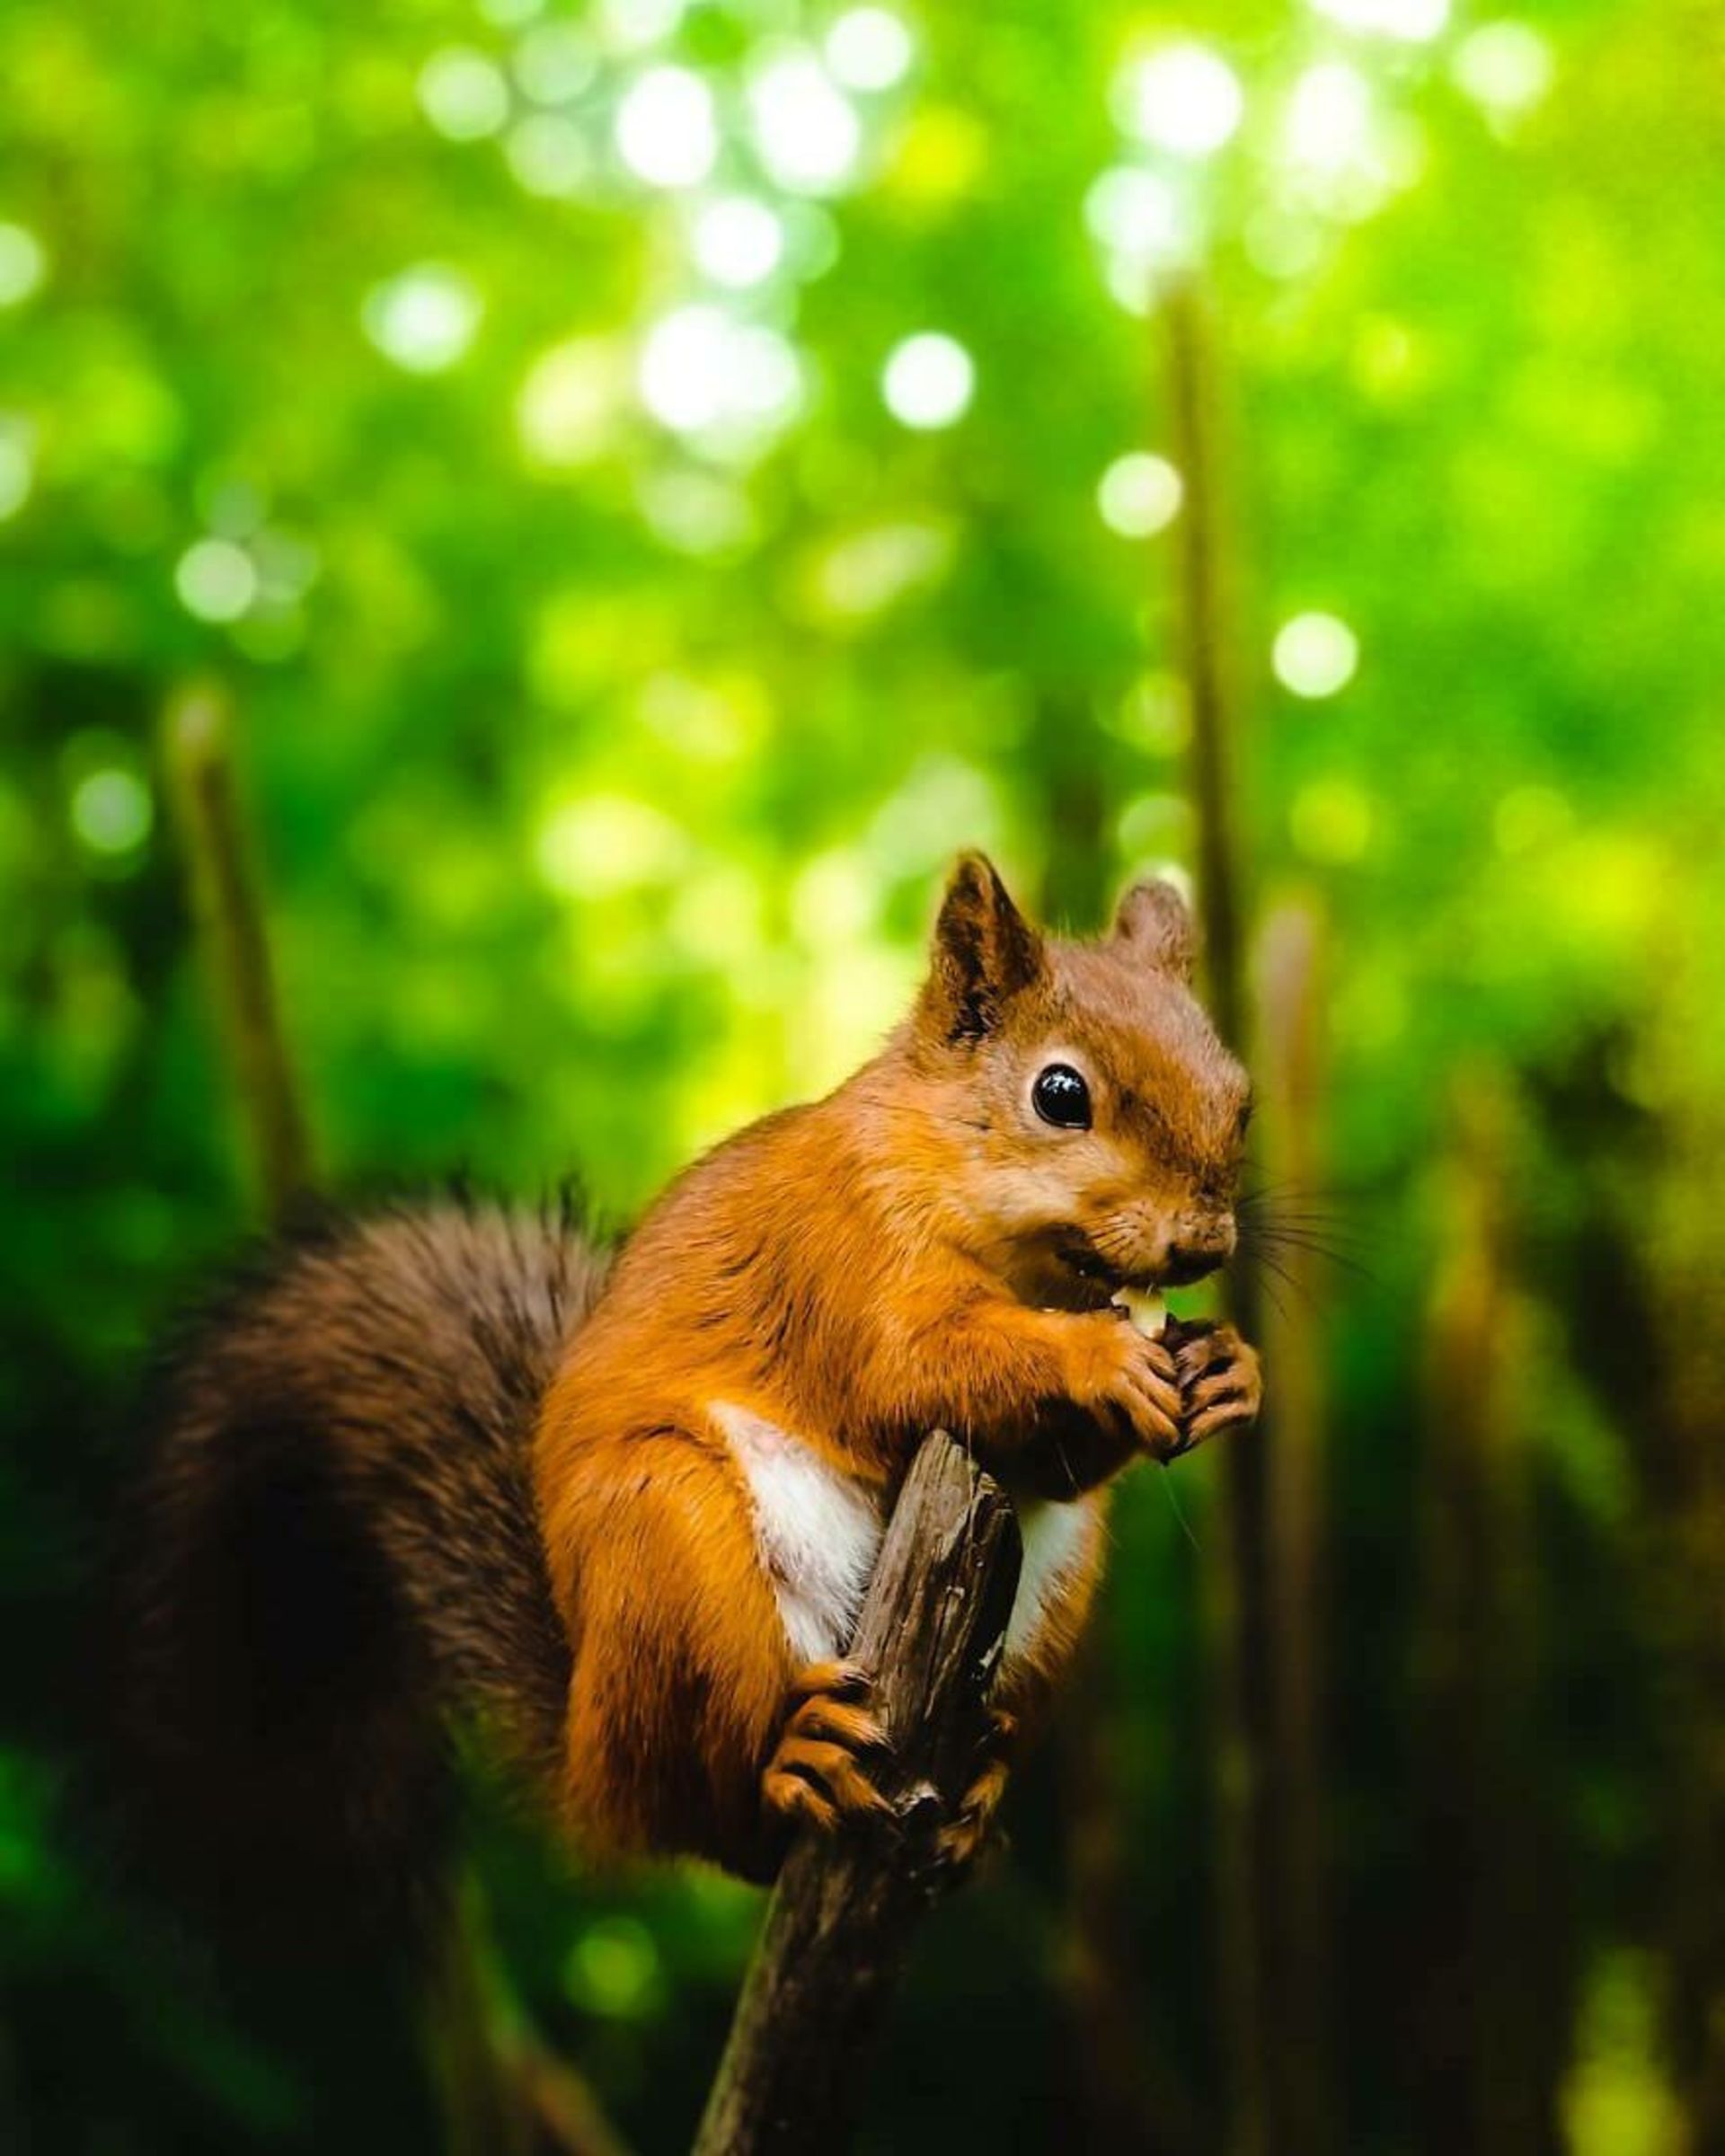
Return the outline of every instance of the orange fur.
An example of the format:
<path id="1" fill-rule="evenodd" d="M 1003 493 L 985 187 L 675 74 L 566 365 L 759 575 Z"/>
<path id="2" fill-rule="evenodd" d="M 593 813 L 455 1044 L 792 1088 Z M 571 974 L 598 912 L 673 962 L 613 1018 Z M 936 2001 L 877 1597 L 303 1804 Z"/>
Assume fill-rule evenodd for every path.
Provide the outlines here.
<path id="1" fill-rule="evenodd" d="M 1024 1494 L 1084 1507 L 1049 1521 L 1046 1594 L 1010 1659 L 1004 1693 L 1015 1713 L 1038 1708 L 1074 1647 L 1100 1573 L 1105 1481 L 1132 1456 L 1181 1450 L 1188 1435 L 1180 1372 L 1171 1349 L 1140 1338 L 1108 1304 L 1119 1285 L 1159 1281 L 1232 1245 L 1231 1206 L 1247 1088 L 1189 990 L 1190 928 L 1167 887 L 1138 887 L 1103 941 L 1078 946 L 1042 938 L 1021 918 L 986 862 L 961 862 L 943 906 L 931 975 L 915 1012 L 876 1058 L 827 1099 L 766 1118 L 705 1156 L 668 1189 L 633 1233 L 550 1389 L 535 1440 L 535 1482 L 553 1592 L 572 1653 L 563 1789 L 571 1827 L 617 1850 L 694 1851 L 750 1874 L 771 1870 L 784 1831 L 788 1787 L 816 1788 L 815 1809 L 843 1807 L 854 1778 L 826 1754 L 843 1721 L 781 1739 L 800 1666 L 783 1600 L 800 1586 L 769 1559 L 736 1429 L 757 1430 L 770 1473 L 788 1450 L 799 1476 L 827 1471 L 882 1515 L 923 1432 L 945 1426 Z M 1094 1107 L 1091 1129 L 1053 1129 L 1035 1115 L 1030 1087 L 1050 1060 L 1082 1070 Z"/>

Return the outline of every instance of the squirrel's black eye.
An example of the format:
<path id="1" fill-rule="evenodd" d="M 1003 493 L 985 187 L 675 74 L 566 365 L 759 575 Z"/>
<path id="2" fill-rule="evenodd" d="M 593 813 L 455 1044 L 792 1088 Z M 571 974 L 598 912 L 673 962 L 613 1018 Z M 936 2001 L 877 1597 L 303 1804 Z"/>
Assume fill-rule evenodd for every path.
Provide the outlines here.
<path id="1" fill-rule="evenodd" d="M 1092 1119 L 1089 1089 L 1084 1077 L 1071 1066 L 1057 1063 L 1045 1067 L 1038 1075 L 1032 1087 L 1032 1104 L 1040 1119 L 1057 1127 L 1083 1129 L 1090 1127 Z"/>

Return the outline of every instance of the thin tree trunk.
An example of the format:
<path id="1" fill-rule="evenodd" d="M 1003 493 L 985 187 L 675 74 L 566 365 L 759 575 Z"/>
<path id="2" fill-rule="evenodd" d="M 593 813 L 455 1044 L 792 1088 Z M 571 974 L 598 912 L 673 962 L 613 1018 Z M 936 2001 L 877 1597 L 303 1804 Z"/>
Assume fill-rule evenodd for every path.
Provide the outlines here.
<path id="1" fill-rule="evenodd" d="M 1109 899 L 1108 800 L 1103 783 L 1100 732 L 1091 697 L 1079 688 L 1042 688 L 1038 694 L 1034 711 L 1031 764 L 1042 776 L 1048 853 L 1041 893 L 1041 918 L 1075 932 L 1087 932 L 1101 922 Z"/>
<path id="2" fill-rule="evenodd" d="M 1419 1507 L 1425 1542 L 1415 1671 L 1414 1871 L 1422 1896 L 1409 1975 L 1417 2146 L 1437 2156 L 1544 2156 L 1558 2147 L 1551 2034 L 1551 1964 L 1563 1939 L 1562 1904 L 1549 1888 L 1551 1838 L 1541 1832 L 1534 1730 L 1536 1694 L 1534 1563 L 1526 1447 L 1510 1389 L 1526 1320 L 1511 1268 L 1506 1208 L 1510 1186 L 1507 1098 L 1495 1076 L 1479 1074 L 1457 1087 L 1455 1137 L 1443 1168 L 1440 1258 L 1427 1333 L 1425 1472 Z"/>
<path id="3" fill-rule="evenodd" d="M 1004 1494 L 950 1437 L 936 1432 L 922 1446 L 894 1510 L 850 1653 L 875 1674 L 877 1700 L 895 1744 L 874 1777 L 898 1816 L 892 1828 L 849 1832 L 832 1842 L 805 1834 L 792 1848 L 781 1872 L 695 2143 L 695 2156 L 765 2156 L 842 2147 L 862 2086 L 864 2054 L 895 1986 L 916 1926 L 950 1880 L 935 1852 L 936 1836 L 976 1773 L 986 1730 L 985 1707 L 1016 1588 L 1020 1554 L 1017 1525 Z"/>
<path id="4" fill-rule="evenodd" d="M 1268 1229 L 1272 1234 L 1279 1206 L 1289 1232 L 1274 1249 L 1278 1292 L 1261 1311 L 1261 1345 L 1270 1385 L 1260 1436 L 1268 1466 L 1270 1621 L 1276 1650 L 1274 1714 L 1267 1780 L 1278 1832 L 1275 1964 L 1286 1978 L 1278 1988 L 1278 2145 L 1298 2152 L 1341 2148 L 1333 2082 L 1331 1990 L 1333 1978 L 1322 1734 L 1325 1647 L 1323 1445 L 1327 1421 L 1321 1311 L 1325 1281 L 1313 1241 L 1322 1233 L 1308 1209 L 1325 1183 L 1322 1132 L 1327 1082 L 1321 921 L 1311 905 L 1287 904 L 1270 915 L 1260 944 L 1258 1161 L 1268 1184 Z"/>
<path id="5" fill-rule="evenodd" d="M 1216 1687 L 1219 1962 L 1234 2156 L 1261 2156 L 1282 2146 L 1270 2111 L 1274 2081 L 1267 2064 L 1278 2007 L 1269 1937 L 1276 1894 L 1275 1823 L 1265 1780 L 1274 1701 L 1268 1531 L 1267 1447 L 1262 1434 L 1226 1447 L 1218 1470 L 1224 1533 L 1214 1541 L 1207 1583 L 1217 1665 Z M 1198 826 L 1199 879 L 1210 1003 L 1222 1034 L 1239 1048 L 1248 1047 L 1243 946 L 1248 902 L 1235 823 L 1240 705 L 1232 663 L 1234 634 L 1227 579 L 1226 508 L 1216 403 L 1216 359 L 1208 304 L 1194 280 L 1172 283 L 1162 297 L 1171 446 L 1185 482 L 1185 510 L 1177 523 L 1178 624 L 1191 717 L 1190 778 Z M 1258 1338 L 1261 1298 L 1250 1267 L 1240 1267 L 1228 1285 L 1229 1312 L 1248 1338 Z"/>
<path id="6" fill-rule="evenodd" d="M 1650 1341 L 1637 1356 L 1638 1379 L 1655 1393 L 1625 1408 L 1635 1418 L 1643 1493 L 1644 1621 L 1656 1655 L 1659 1773 L 1657 1777 L 1664 1891 L 1659 1933 L 1668 1969 L 1663 2028 L 1686 2130 L 1684 2156 L 1709 2156 L 1725 2147 L 1725 1339 L 1716 1195 L 1718 1163 L 1725 1155 L 1725 1087 L 1697 1056 L 1698 1071 L 1667 1110 L 1660 1134 L 1665 1192 L 1649 1206 L 1643 1156 L 1623 1187 L 1648 1282 Z M 1703 1039 L 1717 990 L 1706 932 L 1688 923 L 1672 940 L 1678 950 L 1665 1042 L 1673 1068 Z M 1622 1329 L 1625 1317 L 1612 1312 L 1605 1322 Z"/>
<path id="7" fill-rule="evenodd" d="M 246 1135 L 246 1158 L 266 1215 L 276 1221 L 314 1180 L 308 1127 L 285 1037 L 257 876 L 248 844 L 235 777 L 231 713 L 224 693 L 211 684 L 187 689 L 170 705 L 164 732 L 165 758 L 187 865 L 196 932 Z"/>

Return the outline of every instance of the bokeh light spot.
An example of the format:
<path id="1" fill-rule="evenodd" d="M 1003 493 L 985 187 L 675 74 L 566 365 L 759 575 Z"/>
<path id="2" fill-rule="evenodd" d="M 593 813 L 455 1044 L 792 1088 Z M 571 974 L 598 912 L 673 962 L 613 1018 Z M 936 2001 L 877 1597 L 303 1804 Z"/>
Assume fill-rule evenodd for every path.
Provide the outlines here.
<path id="1" fill-rule="evenodd" d="M 770 60 L 749 84 L 748 102 L 757 150 L 769 173 L 783 186 L 798 191 L 819 193 L 840 189 L 853 172 L 861 147 L 861 127 L 854 110 L 812 54 L 793 49 Z"/>
<path id="2" fill-rule="evenodd" d="M 631 170 L 651 185 L 674 189 L 696 185 L 708 175 L 718 155 L 719 136 L 712 93 L 700 76 L 683 67 L 664 65 L 649 69 L 632 84 L 619 105 L 615 128 L 618 151 Z"/>
<path id="3" fill-rule="evenodd" d="M 1123 854 L 1131 859 L 1186 850 L 1190 844 L 1193 819 L 1190 803 L 1181 795 L 1169 791 L 1143 793 L 1128 801 L 1118 817 L 1116 827 L 1117 841 Z"/>
<path id="4" fill-rule="evenodd" d="M 1538 104 L 1550 91 L 1555 70 L 1551 48 L 1540 32 L 1528 24 L 1508 19 L 1482 25 L 1469 32 L 1457 47 L 1452 65 L 1453 77 L 1463 92 L 1491 113 L 1511 118 Z"/>
<path id="5" fill-rule="evenodd" d="M 1369 140 L 1373 113 L 1372 89 L 1363 75 L 1347 61 L 1325 60 L 1306 68 L 1297 78 L 1288 102 L 1284 124 L 1284 138 L 1288 155 L 1298 163 L 1322 172 L 1340 172 L 1357 159 Z"/>
<path id="6" fill-rule="evenodd" d="M 597 77 L 599 58 L 588 34 L 575 24 L 557 21 L 537 26 L 525 33 L 516 47 L 511 67 L 523 93 L 541 105 L 556 106 L 578 95 Z"/>
<path id="7" fill-rule="evenodd" d="M 862 92 L 878 92 L 890 87 L 907 74 L 915 52 L 910 30 L 899 16 L 879 5 L 862 5 L 847 10 L 837 18 L 827 33 L 824 48 L 827 63 L 836 79 L 847 87 Z"/>
<path id="8" fill-rule="evenodd" d="M 673 429 L 688 430 L 712 424 L 722 412 L 721 375 L 732 325 L 729 318 L 714 308 L 694 305 L 675 311 L 652 327 L 642 346 L 637 378 L 642 402 L 654 417 Z"/>
<path id="9" fill-rule="evenodd" d="M 1183 498 L 1183 484 L 1178 470 L 1164 458 L 1149 453 L 1134 452 L 1116 459 L 1104 470 L 1097 489 L 1097 505 L 1104 524 L 1120 535 L 1130 538 L 1149 537 L 1165 529 L 1178 513 Z"/>
<path id="10" fill-rule="evenodd" d="M 615 418 L 623 385 L 617 353 L 609 340 L 597 338 L 574 339 L 550 349 L 535 362 L 525 379 L 517 402 L 517 425 L 522 446 L 530 461 L 549 469 L 575 467 L 593 462 L 613 446 Z"/>
<path id="11" fill-rule="evenodd" d="M 249 552 L 231 540 L 213 536 L 201 539 L 185 550 L 175 569 L 175 588 L 185 608 L 199 619 L 224 623 L 238 620 L 247 613 L 258 597 L 260 584 L 256 567 Z"/>
<path id="12" fill-rule="evenodd" d="M 933 430 L 951 426 L 962 417 L 971 402 L 975 384 L 975 366 L 967 349 L 949 334 L 926 331 L 901 341 L 889 355 L 882 373 L 882 395 L 889 411 L 904 425 L 916 430 Z"/>
<path id="13" fill-rule="evenodd" d="M 660 1965 L 659 1949 L 650 1931 L 635 1918 L 618 1914 L 604 1917 L 588 1927 L 575 1942 L 567 1966 L 568 1987 L 578 2005 L 590 2012 L 615 2019 L 632 2019 L 650 2007 L 659 1989 Z"/>
<path id="14" fill-rule="evenodd" d="M 1103 172 L 1091 186 L 1084 199 L 1084 220 L 1092 236 L 1123 262 L 1140 270 L 1181 260 L 1190 250 L 1189 223 L 1175 190 L 1162 177 L 1131 166 L 1119 166 Z"/>
<path id="15" fill-rule="evenodd" d="M 431 375 L 455 365 L 468 350 L 476 334 L 483 305 L 471 280 L 455 269 L 434 263 L 419 264 L 372 289 L 364 302 L 361 319 L 367 337 L 385 356 L 407 371 Z"/>
<path id="16" fill-rule="evenodd" d="M 641 401 L 655 418 L 676 432 L 693 433 L 729 425 L 755 432 L 792 418 L 801 400 L 801 373 L 797 353 L 783 335 L 766 326 L 739 322 L 719 306 L 696 303 L 673 311 L 651 328 L 641 347 L 637 376 Z"/>
<path id="17" fill-rule="evenodd" d="M 417 87 L 420 108 L 430 125 L 447 138 L 456 141 L 479 140 L 500 132 L 509 119 L 510 102 L 509 86 L 501 70 L 483 54 L 467 47 L 449 47 L 434 53 L 420 70 Z"/>
<path id="18" fill-rule="evenodd" d="M 551 199 L 568 199 L 579 193 L 591 173 L 593 159 L 579 126 L 560 114 L 538 112 L 525 117 L 510 131 L 505 144 L 505 156 L 514 178 L 527 193 Z"/>
<path id="19" fill-rule="evenodd" d="M 1357 636 L 1344 621 L 1327 612 L 1311 611 L 1290 617 L 1277 632 L 1272 648 L 1272 667 L 1278 679 L 1294 694 L 1306 700 L 1319 700 L 1336 694 L 1353 678 L 1358 667 L 1359 653 Z"/>
<path id="20" fill-rule="evenodd" d="M 719 198 L 703 205 L 696 218 L 694 232 L 694 252 L 698 265 L 715 283 L 739 289 L 756 285 L 770 277 L 783 257 L 785 234 L 781 221 L 770 206 L 750 196 L 735 195 Z"/>
<path id="21" fill-rule="evenodd" d="M 781 333 L 763 324 L 740 325 L 731 340 L 729 404 L 738 417 L 774 423 L 791 418 L 800 404 L 801 397 L 801 369 L 795 349 Z"/>
<path id="22" fill-rule="evenodd" d="M 1118 118 L 1126 131 L 1157 148 L 1182 157 L 1204 157 L 1218 150 L 1235 134 L 1243 115 L 1244 100 L 1240 80 L 1227 62 L 1209 47 L 1189 41 L 1167 46 L 1128 61 L 1117 79 L 1113 102 Z"/>
<path id="23" fill-rule="evenodd" d="M 154 803 L 148 788 L 136 773 L 119 767 L 105 767 L 88 773 L 76 786 L 71 798 L 70 817 L 75 834 L 92 851 L 110 857 L 132 852 L 146 839 L 154 823 Z"/>

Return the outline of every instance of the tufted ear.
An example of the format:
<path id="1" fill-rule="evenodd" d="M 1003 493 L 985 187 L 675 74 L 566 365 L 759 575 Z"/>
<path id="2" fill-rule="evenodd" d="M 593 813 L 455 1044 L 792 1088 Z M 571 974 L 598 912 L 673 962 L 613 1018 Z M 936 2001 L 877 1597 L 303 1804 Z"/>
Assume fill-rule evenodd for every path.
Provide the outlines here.
<path id="1" fill-rule="evenodd" d="M 979 853 L 967 853 L 956 863 L 946 890 L 934 931 L 930 976 L 924 993 L 924 1009 L 948 1039 L 977 1039 L 996 1029 L 1009 1000 L 1040 976 L 1045 964 L 1041 938 L 1018 911 L 989 860 Z"/>
<path id="2" fill-rule="evenodd" d="M 1114 922 L 1113 939 L 1128 945 L 1147 963 L 1182 980 L 1190 980 L 1199 946 L 1197 925 L 1183 896 L 1171 880 L 1156 879 L 1133 884 L 1121 899 Z"/>

